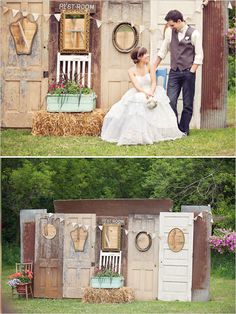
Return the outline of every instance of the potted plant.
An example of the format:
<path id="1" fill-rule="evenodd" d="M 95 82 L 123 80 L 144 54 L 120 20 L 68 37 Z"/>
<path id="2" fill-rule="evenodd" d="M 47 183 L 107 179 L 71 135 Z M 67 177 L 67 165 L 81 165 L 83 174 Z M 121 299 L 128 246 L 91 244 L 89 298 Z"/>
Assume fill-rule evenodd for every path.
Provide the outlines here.
<path id="1" fill-rule="evenodd" d="M 72 80 L 62 79 L 59 83 L 52 82 L 49 86 L 48 93 L 46 97 L 47 107 L 47 112 L 89 112 L 94 110 L 96 106 L 96 95 L 91 88 L 84 86 L 80 83 L 76 82 L 76 80 Z"/>
<path id="2" fill-rule="evenodd" d="M 26 271 L 18 272 L 17 272 L 13 274 L 8 277 L 10 280 L 8 281 L 8 285 L 13 288 L 16 288 L 17 292 L 21 294 L 25 292 L 25 286 L 31 284 L 32 282 L 33 276 L 33 272 L 29 270 L 24 270 Z"/>
<path id="3" fill-rule="evenodd" d="M 91 287 L 94 288 L 118 288 L 123 287 L 124 283 L 124 279 L 122 275 L 109 269 L 99 269 L 101 270 L 96 270 L 93 277 L 91 279 Z"/>

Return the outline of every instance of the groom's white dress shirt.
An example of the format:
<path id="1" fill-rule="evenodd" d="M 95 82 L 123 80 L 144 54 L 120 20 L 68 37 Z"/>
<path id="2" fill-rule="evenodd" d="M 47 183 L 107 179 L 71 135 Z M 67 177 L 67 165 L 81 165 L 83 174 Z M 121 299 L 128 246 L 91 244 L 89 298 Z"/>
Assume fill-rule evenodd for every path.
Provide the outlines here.
<path id="1" fill-rule="evenodd" d="M 192 63 L 200 65 L 203 63 L 203 57 L 202 42 L 201 37 L 199 31 L 195 29 L 192 34 L 191 37 L 191 42 L 192 44 L 195 48 L 195 53 L 194 62 Z M 165 37 L 161 47 L 157 55 L 162 59 L 164 59 L 170 49 L 170 45 L 172 37 L 172 28 L 168 27 L 165 32 Z M 187 24 L 179 31 L 178 32 L 178 38 L 180 42 L 184 37 L 188 28 Z"/>

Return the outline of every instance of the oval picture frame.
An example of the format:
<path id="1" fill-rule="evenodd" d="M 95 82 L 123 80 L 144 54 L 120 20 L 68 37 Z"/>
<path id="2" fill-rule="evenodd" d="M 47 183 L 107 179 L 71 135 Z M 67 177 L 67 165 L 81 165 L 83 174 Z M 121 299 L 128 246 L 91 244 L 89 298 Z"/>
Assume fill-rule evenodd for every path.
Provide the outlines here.
<path id="1" fill-rule="evenodd" d="M 177 253 L 178 252 L 179 252 L 183 249 L 185 242 L 185 238 L 184 234 L 182 230 L 178 228 L 174 228 L 168 233 L 168 237 L 167 242 L 170 250 Z"/>
<path id="2" fill-rule="evenodd" d="M 129 23 L 127 22 L 122 22 L 115 27 L 112 34 L 112 41 L 115 48 L 120 52 L 124 53 L 128 53 L 134 48 L 138 45 L 139 37 L 137 29 Z M 118 41 L 118 35 L 119 31 L 123 28 L 126 28 L 131 30 L 133 32 L 133 36 L 134 36 L 132 44 L 127 47 L 121 47 L 121 46 Z"/>
<path id="3" fill-rule="evenodd" d="M 139 250 L 141 252 L 145 252 L 149 250 L 152 244 L 152 239 L 150 235 L 150 233 L 149 235 L 146 231 L 142 231 L 138 233 L 135 238 L 135 245 L 138 251 Z M 142 246 L 139 242 L 140 237 L 146 237 L 147 244 L 143 243 L 142 242 Z"/>

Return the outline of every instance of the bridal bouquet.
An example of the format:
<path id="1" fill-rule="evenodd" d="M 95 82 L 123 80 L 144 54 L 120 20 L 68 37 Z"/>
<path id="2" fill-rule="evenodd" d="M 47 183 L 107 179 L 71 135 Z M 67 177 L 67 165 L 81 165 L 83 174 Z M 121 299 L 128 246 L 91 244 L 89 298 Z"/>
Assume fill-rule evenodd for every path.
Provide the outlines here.
<path id="1" fill-rule="evenodd" d="M 157 100 L 154 99 L 154 97 L 149 97 L 147 103 L 147 107 L 150 109 L 154 109 L 157 105 L 158 104 Z"/>

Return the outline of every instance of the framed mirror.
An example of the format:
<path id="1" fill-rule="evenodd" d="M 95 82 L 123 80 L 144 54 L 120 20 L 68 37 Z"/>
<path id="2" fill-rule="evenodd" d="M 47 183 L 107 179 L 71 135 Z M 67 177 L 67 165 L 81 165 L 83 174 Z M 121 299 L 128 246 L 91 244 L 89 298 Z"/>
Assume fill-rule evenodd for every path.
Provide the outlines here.
<path id="1" fill-rule="evenodd" d="M 142 252 L 145 252 L 149 250 L 152 244 L 152 239 L 149 233 L 148 235 L 147 232 L 143 231 L 140 231 L 136 236 L 135 241 L 135 245 L 138 250 Z"/>
<path id="2" fill-rule="evenodd" d="M 138 42 L 139 38 L 138 33 L 135 27 L 132 27 L 130 23 L 123 22 L 118 25 L 117 25 L 113 31 L 112 37 L 112 41 L 115 48 L 119 51 L 124 53 L 128 53 L 129 52 L 138 45 Z"/>
<path id="3" fill-rule="evenodd" d="M 61 15 L 60 26 L 60 53 L 89 53 L 89 45 L 90 23 L 90 19 L 88 11 L 80 11 L 77 10 L 73 11 L 63 11 Z"/>

